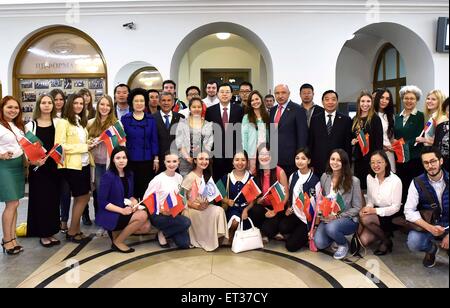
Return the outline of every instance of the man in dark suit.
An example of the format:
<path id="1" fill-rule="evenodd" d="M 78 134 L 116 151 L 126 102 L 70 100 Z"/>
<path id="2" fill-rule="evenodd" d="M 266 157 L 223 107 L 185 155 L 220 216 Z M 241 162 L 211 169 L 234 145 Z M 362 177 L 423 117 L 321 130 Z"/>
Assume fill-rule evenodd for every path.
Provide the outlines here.
<path id="1" fill-rule="evenodd" d="M 153 115 L 155 119 L 158 133 L 160 167 L 159 172 L 162 172 L 166 170 L 164 162 L 165 153 L 171 149 L 172 143 L 174 143 L 175 138 L 175 134 L 171 132 L 172 127 L 178 123 L 184 116 L 178 113 L 172 111 L 174 104 L 174 97 L 172 93 L 167 92 L 163 92 L 160 96 L 160 103 L 159 103 L 161 110 L 157 111 Z"/>
<path id="2" fill-rule="evenodd" d="M 286 173 L 288 177 L 296 171 L 295 160 L 295 154 L 298 149 L 307 146 L 308 138 L 308 130 L 306 114 L 304 109 L 289 99 L 290 95 L 289 89 L 287 85 L 278 85 L 275 87 L 274 94 L 278 105 L 272 108 L 270 114 L 270 119 L 275 128 L 275 133 L 278 137 L 278 147 L 277 151 L 278 155 L 278 164 Z M 273 151 L 272 156 L 273 157 L 277 154 Z M 274 149 L 272 146 L 272 152 Z"/>
<path id="3" fill-rule="evenodd" d="M 218 96 L 220 103 L 212 106 L 207 109 L 206 116 L 206 121 L 213 122 L 214 124 L 214 146 L 213 177 L 216 182 L 224 175 L 232 171 L 232 159 L 237 150 L 241 150 L 241 133 L 240 126 L 235 127 L 235 124 L 242 123 L 243 114 L 243 110 L 241 106 L 237 104 L 231 104 L 232 94 L 232 88 L 230 84 L 226 83 L 220 85 L 218 91 Z"/>
<path id="4" fill-rule="evenodd" d="M 312 156 L 312 164 L 314 168 L 314 172 L 320 177 L 325 171 L 331 151 L 340 148 L 347 152 L 351 160 L 352 121 L 349 117 L 337 111 L 338 103 L 338 94 L 332 90 L 327 90 L 322 97 L 322 101 L 324 108 L 324 112 L 313 116 L 311 120 L 309 134 L 309 146 Z"/>

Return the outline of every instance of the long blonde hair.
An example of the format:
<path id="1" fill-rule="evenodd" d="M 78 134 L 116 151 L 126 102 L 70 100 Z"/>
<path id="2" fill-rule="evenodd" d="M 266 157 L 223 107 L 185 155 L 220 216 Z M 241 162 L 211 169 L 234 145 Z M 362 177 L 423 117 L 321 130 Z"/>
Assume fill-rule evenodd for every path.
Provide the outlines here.
<path id="1" fill-rule="evenodd" d="M 354 131 L 358 130 L 358 131 L 364 128 L 368 125 L 370 125 L 371 121 L 375 114 L 374 102 L 371 94 L 367 91 L 362 91 L 359 96 L 357 100 L 357 113 L 353 121 L 352 130 Z M 360 127 L 361 117 L 361 110 L 360 105 L 361 99 L 366 96 L 369 97 L 371 101 L 372 102 L 371 107 L 368 113 L 367 120 L 364 126 L 365 127 Z"/>
<path id="2" fill-rule="evenodd" d="M 108 95 L 103 95 L 98 99 L 97 104 L 97 108 L 94 121 L 93 124 L 88 127 L 88 131 L 90 139 L 91 138 L 95 138 L 99 136 L 100 134 L 111 126 L 116 122 L 117 122 L 117 119 L 114 112 L 114 106 L 112 98 Z M 110 107 L 110 111 L 107 118 L 103 124 L 101 120 L 101 115 L 99 110 L 99 106 L 102 99 L 106 99 L 108 102 Z"/>
<path id="3" fill-rule="evenodd" d="M 446 97 L 444 93 L 440 90 L 436 89 L 429 92 L 426 97 L 427 98 L 431 95 L 435 95 L 438 101 L 437 111 L 436 109 L 437 114 L 434 120 L 438 121 L 445 115 L 442 109 L 443 102 L 445 101 Z M 432 114 L 430 110 L 427 107 L 425 102 L 425 113 L 424 111 L 425 117 L 425 121 L 427 121 L 431 118 Z"/>

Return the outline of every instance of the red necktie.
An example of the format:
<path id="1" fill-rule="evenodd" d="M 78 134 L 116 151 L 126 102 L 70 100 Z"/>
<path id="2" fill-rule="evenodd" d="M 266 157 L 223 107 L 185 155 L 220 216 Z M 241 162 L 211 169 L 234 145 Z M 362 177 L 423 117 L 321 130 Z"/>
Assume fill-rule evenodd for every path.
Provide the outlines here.
<path id="1" fill-rule="evenodd" d="M 223 108 L 223 112 L 222 119 L 223 125 L 226 129 L 226 127 L 229 121 L 228 112 L 227 113 L 228 108 L 226 107 Z"/>
<path id="2" fill-rule="evenodd" d="M 277 111 L 274 121 L 276 125 L 277 127 L 278 125 L 282 115 L 282 110 L 283 106 L 281 105 L 279 105 Z"/>

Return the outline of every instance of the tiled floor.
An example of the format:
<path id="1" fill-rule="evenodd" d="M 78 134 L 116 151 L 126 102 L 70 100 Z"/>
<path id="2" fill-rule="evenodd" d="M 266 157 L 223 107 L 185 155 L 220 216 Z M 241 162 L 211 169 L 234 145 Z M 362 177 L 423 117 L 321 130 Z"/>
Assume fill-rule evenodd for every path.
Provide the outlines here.
<path id="1" fill-rule="evenodd" d="M 408 287 L 448 287 L 448 254 L 439 254 L 438 265 L 432 269 L 425 269 L 421 264 L 422 254 L 411 254 L 406 248 L 404 235 L 396 233 L 394 253 L 380 258 L 370 254 L 353 264 L 335 260 L 325 253 L 313 253 L 306 249 L 296 253 L 289 253 L 284 247 L 282 242 L 272 241 L 262 250 L 233 254 L 229 248 L 221 248 L 214 252 L 207 253 L 200 249 L 181 250 L 171 249 L 163 249 L 150 237 L 132 237 L 129 242 L 137 250 L 131 254 L 121 254 L 111 251 L 109 239 L 95 236 L 85 247 L 63 241 L 61 246 L 48 249 L 41 247 L 36 239 L 22 239 L 21 243 L 25 248 L 25 252 L 17 256 L 0 255 L 0 287 L 68 287 L 72 288 L 87 287 L 95 288 L 106 287 L 173 287 L 194 288 L 217 287 L 221 288 L 238 287 L 302 288 L 309 287 L 366 287 L 370 288 L 383 287 L 397 288 Z M 18 221 L 23 221 L 27 210 L 21 207 Z M 94 234 L 97 230 L 92 227 L 84 229 Z"/>

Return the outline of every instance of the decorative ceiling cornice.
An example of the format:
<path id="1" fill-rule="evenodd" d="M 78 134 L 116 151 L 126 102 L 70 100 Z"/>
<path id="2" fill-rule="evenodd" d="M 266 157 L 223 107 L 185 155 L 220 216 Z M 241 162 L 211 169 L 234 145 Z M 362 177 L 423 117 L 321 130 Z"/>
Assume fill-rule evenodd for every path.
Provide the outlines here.
<path id="1" fill-rule="evenodd" d="M 377 0 L 360 1 L 356 0 L 338 1 L 302 1 L 287 0 L 281 1 L 265 0 L 245 0 L 241 1 L 235 0 L 177 0 L 157 1 L 153 0 L 141 1 L 120 1 L 116 0 L 102 1 L 60 1 L 42 0 L 37 3 L 24 3 L 28 1 L 9 3 L 13 1 L 0 1 L 0 17 L 2 18 L 52 16 L 65 16 L 75 3 L 79 4 L 81 16 L 149 15 L 160 14 L 247 14 L 251 13 L 282 14 L 314 14 L 318 13 L 329 14 L 343 13 L 366 14 L 377 10 L 384 14 L 437 14 L 448 15 L 449 5 L 448 1 L 429 1 L 399 0 L 395 1 Z"/>

